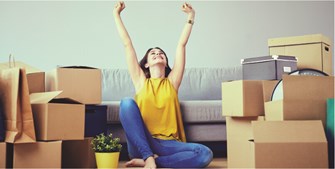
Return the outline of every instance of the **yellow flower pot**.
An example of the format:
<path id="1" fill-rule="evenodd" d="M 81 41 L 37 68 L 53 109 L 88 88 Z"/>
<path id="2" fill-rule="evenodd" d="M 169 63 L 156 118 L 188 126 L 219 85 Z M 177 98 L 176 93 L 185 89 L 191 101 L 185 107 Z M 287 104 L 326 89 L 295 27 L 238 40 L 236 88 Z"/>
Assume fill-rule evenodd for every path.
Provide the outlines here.
<path id="1" fill-rule="evenodd" d="M 95 155 L 96 156 L 97 168 L 117 168 L 118 166 L 120 152 L 96 152 Z"/>

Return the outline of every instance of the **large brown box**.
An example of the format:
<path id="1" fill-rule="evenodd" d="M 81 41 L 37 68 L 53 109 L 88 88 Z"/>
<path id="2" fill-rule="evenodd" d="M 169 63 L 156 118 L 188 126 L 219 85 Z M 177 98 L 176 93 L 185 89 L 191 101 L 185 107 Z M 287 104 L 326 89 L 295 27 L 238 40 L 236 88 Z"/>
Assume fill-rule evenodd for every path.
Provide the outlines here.
<path id="1" fill-rule="evenodd" d="M 296 57 L 292 56 L 274 55 L 270 55 L 272 56 L 263 56 L 250 58 L 246 58 L 241 60 L 243 76 L 243 80 L 280 80 L 284 74 L 288 74 L 293 71 L 297 70 L 297 62 Z"/>
<path id="2" fill-rule="evenodd" d="M 325 127 L 326 121 L 326 104 L 327 98 L 334 98 L 334 76 L 297 76 L 291 75 L 289 76 L 284 76 L 282 81 L 283 85 L 283 92 L 284 96 L 282 100 L 270 101 L 265 103 L 265 117 L 267 121 L 295 120 L 322 120 Z"/>
<path id="3" fill-rule="evenodd" d="M 53 141 L 51 142 L 40 142 L 32 143 L 18 144 L 14 144 L 13 168 L 61 168 L 62 142 L 63 141 Z"/>
<path id="4" fill-rule="evenodd" d="M 34 120 L 37 140 L 80 140 L 84 139 L 85 107 L 84 105 L 80 103 L 70 99 L 56 99 L 54 98 L 62 92 L 58 91 L 55 91 L 53 92 L 35 93 L 30 95 L 30 101 L 31 101 Z"/>
<path id="5" fill-rule="evenodd" d="M 75 140 L 63 141 L 62 150 L 62 168 L 96 168 L 97 166 L 96 167 L 95 153 L 90 143 L 91 143 L 92 137 L 88 137 L 83 140 Z"/>
<path id="6" fill-rule="evenodd" d="M 259 116 L 264 115 L 264 105 L 263 96 L 262 81 L 254 80 L 237 80 L 239 81 L 225 82 L 222 83 L 222 115 L 225 116 L 239 117 L 254 116 Z"/>
<path id="7" fill-rule="evenodd" d="M 16 61 L 14 66 L 17 67 L 25 68 L 27 76 L 29 91 L 29 93 L 45 92 L 45 72 L 19 61 Z M 9 63 L 1 63 L 0 66 L 0 68 L 9 68 Z"/>
<path id="8" fill-rule="evenodd" d="M 329 38 L 321 34 L 311 34 L 313 35 L 295 36 L 289 37 L 273 38 L 268 40 L 269 52 L 270 55 L 287 55 L 296 56 L 298 59 L 298 69 L 307 68 L 311 68 L 323 71 L 329 75 L 333 75 L 334 67 L 333 62 L 333 58 L 331 48 L 332 50 L 332 44 Z"/>
<path id="9" fill-rule="evenodd" d="M 251 123 L 253 121 L 261 120 L 262 121 L 264 120 L 264 116 L 261 116 L 257 117 L 226 117 L 227 139 L 227 164 L 228 168 L 250 168 L 254 167 L 254 163 L 252 158 L 250 157 L 253 157 L 253 150 L 252 148 L 249 140 L 253 138 L 252 128 Z"/>
<path id="10" fill-rule="evenodd" d="M 64 91 L 56 98 L 71 98 L 80 102 L 84 104 L 100 104 L 102 100 L 101 81 L 101 70 L 99 69 L 88 67 L 78 66 L 80 67 L 71 66 L 73 67 L 59 67 L 52 71 L 47 73 L 46 82 L 47 91 Z"/>
<path id="11" fill-rule="evenodd" d="M 313 120 L 311 121 L 252 121 L 252 128 L 254 140 L 251 142 L 251 146 L 254 152 L 252 157 L 255 168 L 328 168 L 327 142 L 321 120 Z"/>

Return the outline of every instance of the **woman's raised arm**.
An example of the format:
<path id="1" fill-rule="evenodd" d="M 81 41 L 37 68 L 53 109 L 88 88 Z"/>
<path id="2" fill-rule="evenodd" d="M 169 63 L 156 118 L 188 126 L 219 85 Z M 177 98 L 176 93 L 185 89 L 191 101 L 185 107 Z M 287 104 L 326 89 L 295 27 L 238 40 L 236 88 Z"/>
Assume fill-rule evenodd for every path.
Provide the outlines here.
<path id="1" fill-rule="evenodd" d="M 172 69 L 168 77 L 174 86 L 177 91 L 178 91 L 180 84 L 182 80 L 185 66 L 185 58 L 186 52 L 185 48 L 191 33 L 194 22 L 195 14 L 195 12 L 191 5 L 187 3 L 184 3 L 182 7 L 182 11 L 188 14 L 187 19 L 178 43 L 176 51 L 176 55 L 173 68 Z"/>
<path id="2" fill-rule="evenodd" d="M 133 46 L 131 39 L 125 27 L 120 15 L 123 9 L 124 11 L 125 7 L 125 3 L 123 2 L 117 2 L 115 5 L 113 12 L 114 17 L 118 32 L 125 48 L 126 58 L 126 60 L 128 67 L 129 72 L 134 85 L 136 91 L 138 91 L 141 87 L 144 82 L 145 78 L 145 74 L 144 73 L 140 67 L 138 62 L 136 53 Z"/>

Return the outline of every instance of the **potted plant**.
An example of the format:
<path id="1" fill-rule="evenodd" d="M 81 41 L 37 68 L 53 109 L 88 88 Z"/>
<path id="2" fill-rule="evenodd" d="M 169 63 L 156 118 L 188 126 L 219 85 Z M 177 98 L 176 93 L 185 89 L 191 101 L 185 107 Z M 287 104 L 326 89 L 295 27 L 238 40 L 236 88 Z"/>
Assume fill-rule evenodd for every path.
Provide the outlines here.
<path id="1" fill-rule="evenodd" d="M 95 152 L 96 160 L 98 169 L 99 168 L 117 168 L 118 166 L 119 157 L 122 146 L 120 143 L 120 139 L 118 138 L 113 138 L 111 133 L 108 135 L 104 135 L 106 134 L 102 133 L 98 135 L 97 135 L 92 139 L 91 143 L 92 147 Z"/>

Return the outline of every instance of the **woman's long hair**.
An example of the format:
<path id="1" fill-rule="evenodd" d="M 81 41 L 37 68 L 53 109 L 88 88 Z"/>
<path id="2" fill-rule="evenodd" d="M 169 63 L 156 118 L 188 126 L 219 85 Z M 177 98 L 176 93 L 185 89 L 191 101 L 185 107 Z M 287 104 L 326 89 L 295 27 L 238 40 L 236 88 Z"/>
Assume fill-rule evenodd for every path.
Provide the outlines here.
<path id="1" fill-rule="evenodd" d="M 150 68 L 146 68 L 145 65 L 147 62 L 148 57 L 149 53 L 152 49 L 157 49 L 161 50 L 164 54 L 166 58 L 167 63 L 165 69 L 165 77 L 169 77 L 168 76 L 171 71 L 171 69 L 168 63 L 168 59 L 166 54 L 162 49 L 158 47 L 156 47 L 148 49 L 146 53 L 142 59 L 141 59 L 139 63 L 141 68 L 145 74 L 146 78 L 150 78 L 151 77 L 149 69 Z"/>

